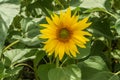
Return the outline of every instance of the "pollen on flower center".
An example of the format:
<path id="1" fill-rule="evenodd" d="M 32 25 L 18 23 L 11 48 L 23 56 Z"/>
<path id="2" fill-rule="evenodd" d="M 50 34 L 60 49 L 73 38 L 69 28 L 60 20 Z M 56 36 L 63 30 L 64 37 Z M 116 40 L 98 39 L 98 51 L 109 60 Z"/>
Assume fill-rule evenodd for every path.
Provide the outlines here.
<path id="1" fill-rule="evenodd" d="M 63 42 L 68 41 L 71 35 L 71 33 L 67 28 L 63 28 L 59 30 L 58 33 L 58 39 Z"/>

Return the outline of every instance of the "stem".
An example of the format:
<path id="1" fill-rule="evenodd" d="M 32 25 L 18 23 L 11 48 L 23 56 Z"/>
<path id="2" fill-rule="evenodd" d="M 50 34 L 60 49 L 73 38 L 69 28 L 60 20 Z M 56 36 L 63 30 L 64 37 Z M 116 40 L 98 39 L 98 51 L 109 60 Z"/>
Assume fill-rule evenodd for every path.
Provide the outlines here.
<path id="1" fill-rule="evenodd" d="M 56 61 L 56 68 L 60 67 L 59 66 L 59 58 L 57 56 Z"/>
<path id="2" fill-rule="evenodd" d="M 38 65 L 39 64 L 35 65 L 35 60 L 34 62 L 34 67 L 32 68 L 34 68 L 35 80 L 39 80 L 37 71 L 38 69 Z M 39 51 L 36 51 L 35 55 L 36 54 L 37 55 Z"/>
<path id="3" fill-rule="evenodd" d="M 120 74 L 120 71 L 119 71 L 114 74 L 116 75 Z"/>
<path id="4" fill-rule="evenodd" d="M 52 56 L 50 56 L 49 59 L 50 65 L 52 62 Z"/>
<path id="5" fill-rule="evenodd" d="M 59 0 L 55 0 L 55 2 L 59 4 L 63 9 L 64 7 L 60 1 Z"/>
<path id="6" fill-rule="evenodd" d="M 103 11 L 106 13 L 110 15 L 116 19 L 118 19 L 116 16 L 111 13 L 107 11 Z"/>
<path id="7" fill-rule="evenodd" d="M 107 39 L 106 40 L 106 44 L 108 48 L 106 56 L 108 61 L 109 61 L 109 67 L 112 72 L 112 66 L 111 68 L 112 62 L 112 60 L 110 52 L 111 54 L 111 46 L 112 48 L 111 44 L 111 40 Z"/>
<path id="8" fill-rule="evenodd" d="M 43 59 L 47 65 L 47 62 L 48 64 L 47 59 L 46 61 L 44 57 Z"/>
<path id="9" fill-rule="evenodd" d="M 56 59 L 54 58 L 53 57 L 52 63 L 54 63 Z"/>
<path id="10" fill-rule="evenodd" d="M 23 63 L 16 65 L 16 67 L 19 66 L 26 66 L 33 70 L 34 72 L 34 70 L 30 65 Z"/>
<path id="11" fill-rule="evenodd" d="M 3 52 L 4 52 L 12 46 L 18 43 L 20 40 L 17 40 L 15 41 L 7 46 L 7 47 L 4 48 Z"/>
<path id="12" fill-rule="evenodd" d="M 60 66 L 61 67 L 62 67 L 64 63 L 68 60 L 68 56 L 67 59 L 66 57 Z"/>

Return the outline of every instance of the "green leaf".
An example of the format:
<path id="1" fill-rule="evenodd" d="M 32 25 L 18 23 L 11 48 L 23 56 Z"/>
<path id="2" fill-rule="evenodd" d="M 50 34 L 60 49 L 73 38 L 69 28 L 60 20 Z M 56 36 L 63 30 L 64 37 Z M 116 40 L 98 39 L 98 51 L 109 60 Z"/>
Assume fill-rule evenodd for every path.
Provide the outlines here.
<path id="1" fill-rule="evenodd" d="M 51 70 L 50 70 L 48 74 L 48 76 L 49 80 L 68 80 L 68 78 L 63 69 L 61 68 L 56 68 Z"/>
<path id="2" fill-rule="evenodd" d="M 73 7 L 80 6 L 80 3 L 83 1 L 79 0 L 73 0 L 75 1 L 71 0 L 70 3 L 70 7 Z"/>
<path id="3" fill-rule="evenodd" d="M 2 80 L 2 79 L 7 77 L 11 77 L 18 74 L 19 72 L 23 67 L 15 67 L 11 69 L 12 68 L 6 68 L 4 64 L 1 62 L 0 63 L 0 79 Z"/>
<path id="4" fill-rule="evenodd" d="M 50 69 L 55 68 L 55 65 L 53 64 L 45 64 L 41 65 L 37 68 L 39 69 L 35 71 L 37 71 L 37 75 L 40 79 L 41 80 L 49 80 L 48 77 L 48 73 Z M 55 76 L 55 75 L 54 74 L 54 76 Z"/>
<path id="5" fill-rule="evenodd" d="M 2 62 L 0 60 L 0 74 L 4 72 L 4 66 Z"/>
<path id="6" fill-rule="evenodd" d="M 86 48 L 81 48 L 79 47 L 78 49 L 80 53 L 81 54 L 77 54 L 77 57 L 74 59 L 82 59 L 87 57 L 88 55 L 89 57 L 91 46 L 89 41 L 86 45 Z"/>
<path id="7" fill-rule="evenodd" d="M 111 55 L 113 56 L 113 58 L 120 60 L 120 50 L 117 49 L 112 52 L 111 51 Z"/>
<path id="8" fill-rule="evenodd" d="M 96 40 L 96 42 L 95 40 L 91 48 L 91 55 L 97 55 L 102 56 L 103 54 L 104 56 L 103 51 L 106 47 L 107 46 L 103 43 L 104 42 L 100 40 Z"/>
<path id="9" fill-rule="evenodd" d="M 36 54 L 36 58 L 34 60 L 34 67 L 36 67 L 40 64 L 39 63 L 43 58 L 46 54 L 44 51 L 40 51 L 36 52 L 35 56 Z"/>
<path id="10" fill-rule="evenodd" d="M 93 9 L 89 9 L 85 11 L 84 12 L 84 13 L 88 13 L 92 12 L 101 11 L 106 12 L 106 9 L 102 8 L 91 8 Z"/>
<path id="11" fill-rule="evenodd" d="M 34 37 L 39 34 L 39 28 L 38 24 L 39 26 L 38 21 L 40 20 L 36 18 L 36 19 L 29 18 L 25 18 L 23 19 L 22 19 L 20 23 L 21 23 L 21 28 L 24 35 L 24 37 L 29 37 L 30 38 Z"/>
<path id="12" fill-rule="evenodd" d="M 64 69 L 66 76 L 67 74 L 68 80 L 81 80 L 81 71 L 77 65 L 73 64 L 74 65 L 68 65 L 67 67 L 63 67 L 63 71 Z"/>
<path id="13" fill-rule="evenodd" d="M 3 64 L 4 63 L 0 61 L 0 78 L 1 80 L 4 76 L 5 78 L 5 68 Z"/>
<path id="14" fill-rule="evenodd" d="M 39 22 L 38 19 L 34 19 L 27 18 L 23 19 L 21 21 L 21 27 L 23 34 L 24 38 L 22 38 L 20 39 L 22 43 L 23 43 L 29 46 L 33 46 L 39 44 L 40 44 L 41 40 L 40 42 L 39 36 L 40 32 L 39 31 L 40 29 L 38 25 L 39 25 L 38 22 Z"/>
<path id="15" fill-rule="evenodd" d="M 112 0 L 112 6 L 115 10 L 119 10 L 120 8 L 120 1 L 118 0 Z"/>
<path id="16" fill-rule="evenodd" d="M 19 73 L 20 69 L 21 71 L 23 67 L 15 67 L 12 69 L 7 69 L 5 73 L 6 73 L 6 77 L 11 77 Z"/>
<path id="17" fill-rule="evenodd" d="M 115 28 L 119 36 L 120 34 L 120 19 L 118 19 L 115 24 Z"/>
<path id="18" fill-rule="evenodd" d="M 91 19 L 92 25 L 91 24 L 90 31 L 92 32 L 93 36 L 97 37 L 95 38 L 104 37 L 108 39 L 113 39 L 114 37 L 111 31 L 110 26 L 110 20 L 108 18 L 104 18 L 100 17 L 101 18 L 95 17 Z"/>
<path id="19" fill-rule="evenodd" d="M 26 44 L 24 45 L 33 46 L 40 45 L 41 39 L 40 41 L 39 36 L 35 36 L 37 37 L 29 38 L 24 38 L 20 39 L 22 43 Z"/>
<path id="20" fill-rule="evenodd" d="M 19 0 L 0 0 L 0 3 L 13 3 L 11 4 L 15 3 L 13 4 L 19 4 Z"/>
<path id="21" fill-rule="evenodd" d="M 22 3 L 21 6 L 21 12 L 20 13 L 25 16 L 32 17 L 30 16 L 35 17 L 39 17 L 43 14 L 49 15 L 49 14 L 46 9 L 54 10 L 53 9 L 54 5 L 53 7 L 52 2 L 54 0 L 22 0 L 21 3 Z"/>
<path id="22" fill-rule="evenodd" d="M 61 68 L 63 67 L 59 68 L 55 68 L 50 70 L 48 74 L 48 76 L 49 80 L 81 80 L 81 72 L 78 66 L 74 65 L 70 65 L 66 67 Z"/>
<path id="23" fill-rule="evenodd" d="M 1 33 L 0 38 L 0 54 L 1 54 L 3 47 L 4 44 L 7 36 L 7 32 L 9 27 L 12 22 L 12 21 L 16 14 L 18 14 L 19 10 L 19 5 L 17 4 L 11 3 L 13 4 L 7 3 L 1 3 L 0 6 L 0 35 Z M 11 0 L 9 0 L 9 1 L 10 1 Z"/>
<path id="24" fill-rule="evenodd" d="M 35 53 L 36 50 L 26 49 L 14 49 L 4 52 L 4 56 L 10 60 L 12 65 L 14 65 L 14 64 L 22 62 L 29 59 L 34 59 L 35 57 L 34 53 Z"/>
<path id="25" fill-rule="evenodd" d="M 10 43 L 14 42 L 16 40 L 20 40 L 20 42 L 21 46 L 25 47 L 24 46 L 24 45 L 31 46 L 37 46 L 38 47 L 39 46 L 40 48 L 40 44 L 41 40 L 39 39 L 40 31 L 41 28 L 43 28 L 39 26 L 39 23 L 46 22 L 44 20 L 46 19 L 42 16 L 41 18 L 24 18 L 21 16 L 16 16 L 14 19 L 14 20 L 11 26 L 10 26 L 8 38 L 7 39 L 9 42 Z M 15 47 L 16 48 L 17 47 L 18 48 L 20 45 L 18 47 L 17 45 L 19 44 L 17 44 Z"/>
<path id="26" fill-rule="evenodd" d="M 104 7 L 106 0 L 83 0 L 81 4 L 80 3 L 80 7 L 87 8 L 95 8 L 97 7 L 102 8 L 106 8 Z"/>
<path id="27" fill-rule="evenodd" d="M 105 41 L 104 38 L 100 38 L 97 40 L 95 40 L 91 48 L 91 55 L 94 56 L 100 56 L 106 63 L 110 70 L 111 66 L 111 61 L 109 60 L 111 60 L 109 56 L 110 54 L 109 50 L 108 52 L 108 47 L 106 46 L 107 44 L 103 41 Z"/>
<path id="28" fill-rule="evenodd" d="M 79 68 L 80 67 L 82 75 L 82 80 L 89 80 L 97 73 L 103 71 L 109 71 L 109 69 L 108 69 L 106 64 L 101 57 L 97 56 L 92 56 L 90 57 L 86 60 L 82 62 L 78 63 Z"/>
<path id="29" fill-rule="evenodd" d="M 103 72 L 100 72 L 96 74 L 90 79 L 88 80 L 101 80 L 102 77 L 102 80 L 120 80 L 119 76 L 114 74 L 110 72 L 105 71 L 101 71 Z"/>

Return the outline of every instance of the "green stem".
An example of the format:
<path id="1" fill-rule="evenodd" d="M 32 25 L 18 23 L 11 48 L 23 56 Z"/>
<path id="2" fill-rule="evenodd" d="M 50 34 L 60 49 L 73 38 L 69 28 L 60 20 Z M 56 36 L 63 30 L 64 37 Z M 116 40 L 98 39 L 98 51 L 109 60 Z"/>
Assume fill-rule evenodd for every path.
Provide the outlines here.
<path id="1" fill-rule="evenodd" d="M 18 43 L 20 40 L 17 40 L 15 41 L 7 46 L 7 47 L 4 48 L 3 52 L 4 52 L 12 46 Z"/>
<path id="2" fill-rule="evenodd" d="M 106 13 L 110 15 L 116 19 L 118 19 L 117 16 L 116 16 L 111 13 L 107 11 L 103 11 Z"/>
<path id="3" fill-rule="evenodd" d="M 48 63 L 44 57 L 43 59 L 47 65 L 47 63 Z"/>
<path id="4" fill-rule="evenodd" d="M 66 57 L 60 66 L 61 67 L 62 67 L 64 63 L 68 60 L 68 56 L 67 59 Z"/>
<path id="5" fill-rule="evenodd" d="M 52 56 L 50 56 L 49 58 L 49 62 L 51 65 L 52 61 Z"/>
<path id="6" fill-rule="evenodd" d="M 33 70 L 34 72 L 34 70 L 30 65 L 23 63 L 16 65 L 16 67 L 19 66 L 26 66 Z"/>
<path id="7" fill-rule="evenodd" d="M 59 58 L 57 56 L 56 61 L 56 66 L 58 69 L 59 65 Z"/>
<path id="8" fill-rule="evenodd" d="M 111 40 L 107 39 L 106 40 L 106 44 L 108 48 L 106 56 L 109 62 L 109 67 L 111 71 L 112 69 L 111 64 L 112 66 L 112 60 L 110 52 L 111 54 L 111 46 L 112 48 L 111 44 Z"/>
<path id="9" fill-rule="evenodd" d="M 120 74 L 120 71 L 119 71 L 114 74 L 116 75 Z"/>
<path id="10" fill-rule="evenodd" d="M 57 2 L 64 10 L 64 7 L 60 1 L 59 0 L 55 0 L 56 4 Z"/>

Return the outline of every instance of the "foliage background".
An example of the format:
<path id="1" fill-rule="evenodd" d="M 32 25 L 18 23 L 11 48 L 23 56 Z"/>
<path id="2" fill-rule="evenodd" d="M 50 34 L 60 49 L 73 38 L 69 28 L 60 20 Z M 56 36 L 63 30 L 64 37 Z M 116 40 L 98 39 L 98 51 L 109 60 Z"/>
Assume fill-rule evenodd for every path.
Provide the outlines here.
<path id="1" fill-rule="evenodd" d="M 120 80 L 120 1 L 118 0 L 0 0 L 0 79 L 3 80 L 34 80 L 32 79 L 39 80 L 102 80 L 116 80 Z M 42 49 L 43 46 L 42 41 L 44 41 L 38 38 L 40 34 L 39 30 L 43 28 L 38 25 L 41 23 L 46 23 L 45 18 L 46 16 L 50 16 L 53 13 L 59 13 L 60 10 L 65 10 L 70 6 L 72 10 L 72 12 L 73 12 L 77 11 L 77 15 L 80 15 L 80 19 L 84 19 L 82 18 L 89 16 L 92 23 L 92 24 L 88 30 L 88 31 L 92 33 L 93 35 L 90 39 L 91 41 L 85 45 L 88 47 L 85 49 L 78 48 L 81 54 L 79 56 L 78 54 L 76 58 L 64 58 L 60 63 L 62 67 L 58 68 L 56 68 L 55 64 L 55 60 L 51 57 L 47 57 L 45 52 Z"/>

